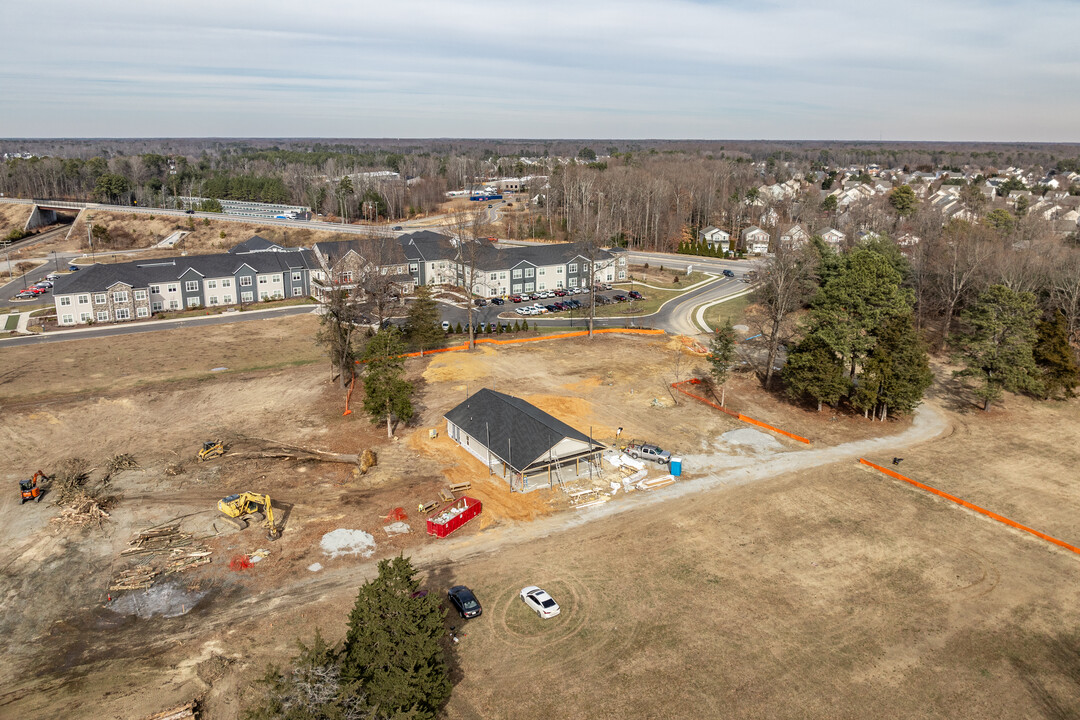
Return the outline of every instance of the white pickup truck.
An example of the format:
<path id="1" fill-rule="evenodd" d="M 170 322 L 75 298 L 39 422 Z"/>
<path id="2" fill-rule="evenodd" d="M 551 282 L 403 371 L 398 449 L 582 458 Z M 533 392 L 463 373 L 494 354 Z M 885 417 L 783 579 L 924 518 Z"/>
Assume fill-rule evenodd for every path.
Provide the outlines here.
<path id="1" fill-rule="evenodd" d="M 644 443 L 631 443 L 625 447 L 624 452 L 634 459 L 645 459 L 652 460 L 662 465 L 666 464 L 670 461 L 671 453 L 655 445 Z"/>

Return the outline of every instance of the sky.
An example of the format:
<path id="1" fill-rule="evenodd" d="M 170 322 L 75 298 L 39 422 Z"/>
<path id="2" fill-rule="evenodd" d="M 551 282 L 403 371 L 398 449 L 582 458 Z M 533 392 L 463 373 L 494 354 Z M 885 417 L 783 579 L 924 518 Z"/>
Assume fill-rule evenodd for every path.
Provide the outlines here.
<path id="1" fill-rule="evenodd" d="M 773 0 L 562 0 L 471 2 L 436 0 L 308 0 L 299 2 L 215 0 L 139 0 L 9 0 L 0 50 L 0 137 L 223 137 L 755 139 L 1080 142 L 1080 3 L 1073 0 L 908 0 L 904 2 Z"/>

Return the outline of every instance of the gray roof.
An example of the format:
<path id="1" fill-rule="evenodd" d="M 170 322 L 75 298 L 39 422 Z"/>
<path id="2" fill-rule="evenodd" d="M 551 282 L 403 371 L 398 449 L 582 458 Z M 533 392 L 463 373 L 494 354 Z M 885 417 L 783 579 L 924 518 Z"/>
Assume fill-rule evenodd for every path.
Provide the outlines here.
<path id="1" fill-rule="evenodd" d="M 332 268 L 351 251 L 355 252 L 367 262 L 379 265 L 404 262 L 406 258 L 402 256 L 400 249 L 390 238 L 369 238 L 361 237 L 335 241 L 326 241 L 314 243 L 313 249 L 326 258 Z"/>
<path id="2" fill-rule="evenodd" d="M 229 253 L 237 254 L 254 252 L 273 251 L 280 251 L 284 249 L 282 246 L 275 244 L 259 235 L 255 235 L 228 250 Z"/>
<path id="3" fill-rule="evenodd" d="M 480 390 L 447 413 L 445 418 L 479 441 L 487 443 L 492 454 L 518 472 L 528 467 L 545 455 L 564 438 L 571 438 L 588 444 L 591 440 L 586 435 L 521 399 L 485 388 Z M 602 449 L 602 444 L 592 442 L 594 449 Z"/>
<path id="4" fill-rule="evenodd" d="M 435 232 L 423 230 L 402 235 L 397 238 L 407 258 L 411 261 L 417 261 L 428 262 L 440 260 L 453 260 L 457 255 L 457 250 L 451 242 L 449 237 Z"/>
<path id="5" fill-rule="evenodd" d="M 101 292 L 120 281 L 136 288 L 142 288 L 154 284 L 179 281 L 182 275 L 192 270 L 206 278 L 232 277 L 246 264 L 257 273 L 281 273 L 314 267 L 314 261 L 308 250 L 287 250 L 279 252 L 261 252 L 238 254 L 229 253 L 140 260 L 114 264 L 95 264 L 70 274 L 60 276 L 56 282 L 53 291 L 54 296 L 82 292 Z"/>

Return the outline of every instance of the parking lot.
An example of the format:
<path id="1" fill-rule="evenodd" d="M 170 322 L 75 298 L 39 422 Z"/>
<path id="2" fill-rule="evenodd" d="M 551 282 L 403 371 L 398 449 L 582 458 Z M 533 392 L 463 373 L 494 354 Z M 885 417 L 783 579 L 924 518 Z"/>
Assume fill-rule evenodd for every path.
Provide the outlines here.
<path id="1" fill-rule="evenodd" d="M 609 284 L 605 284 L 600 291 L 593 293 L 583 288 L 576 289 L 563 289 L 518 295 L 512 295 L 505 299 L 497 298 L 474 300 L 473 322 L 485 329 L 492 324 L 512 325 L 516 321 L 541 322 L 545 324 L 567 324 L 571 326 L 588 318 L 590 304 L 595 301 L 598 307 L 630 302 L 632 292 L 634 301 L 646 300 L 647 296 L 640 292 L 615 289 Z M 442 319 L 454 329 L 459 322 L 464 330 L 468 324 L 468 310 L 463 306 L 442 305 Z M 626 325 L 628 318 L 596 317 L 597 322 L 601 324 Z"/>

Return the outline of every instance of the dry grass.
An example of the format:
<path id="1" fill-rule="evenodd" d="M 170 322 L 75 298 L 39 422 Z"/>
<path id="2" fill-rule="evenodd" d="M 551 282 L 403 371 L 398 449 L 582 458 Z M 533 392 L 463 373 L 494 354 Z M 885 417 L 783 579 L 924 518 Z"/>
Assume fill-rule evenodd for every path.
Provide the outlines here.
<path id="1" fill-rule="evenodd" d="M 0 400 L 22 400 L 41 396 L 107 392 L 161 382 L 202 378 L 217 374 L 210 371 L 223 366 L 231 372 L 313 363 L 322 358 L 322 350 L 314 343 L 317 321 L 312 315 L 266 320 L 256 320 L 196 328 L 180 328 L 157 332 L 61 342 L 49 346 L 49 352 L 44 353 L 33 345 L 4 349 L 7 371 L 0 374 Z"/>
<path id="2" fill-rule="evenodd" d="M 32 211 L 32 206 L 30 205 L 7 203 L 0 203 L 0 237 L 7 235 L 10 231 L 15 229 L 22 230 L 30 216 Z"/>

